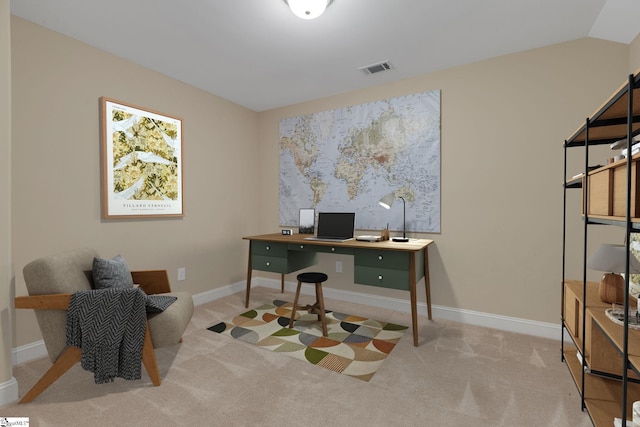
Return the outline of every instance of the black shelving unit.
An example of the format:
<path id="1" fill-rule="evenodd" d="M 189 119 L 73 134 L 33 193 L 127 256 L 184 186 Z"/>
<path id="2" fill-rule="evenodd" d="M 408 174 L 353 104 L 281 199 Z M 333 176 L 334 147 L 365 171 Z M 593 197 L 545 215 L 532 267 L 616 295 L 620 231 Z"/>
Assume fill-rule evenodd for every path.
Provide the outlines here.
<path id="1" fill-rule="evenodd" d="M 566 362 L 580 392 L 582 409 L 587 410 L 595 426 L 606 425 L 611 427 L 614 417 L 621 418 L 623 427 L 631 415 L 629 401 L 640 400 L 640 394 L 635 395 L 637 388 L 629 386 L 637 381 L 629 376 L 629 371 L 638 373 L 640 365 L 634 356 L 630 362 L 629 339 L 638 340 L 635 333 L 630 339 L 628 317 L 625 316 L 621 332 L 622 340 L 617 336 L 619 331 L 612 329 L 604 322 L 587 325 L 592 313 L 587 313 L 590 303 L 588 296 L 593 285 L 587 281 L 587 245 L 590 226 L 597 225 L 625 227 L 626 231 L 626 246 L 629 251 L 631 233 L 640 231 L 640 210 L 635 208 L 640 202 L 636 196 L 640 194 L 640 170 L 639 155 L 628 156 L 625 160 L 597 168 L 590 167 L 589 151 L 591 147 L 626 140 L 627 154 L 632 152 L 633 138 L 640 133 L 640 74 L 629 75 L 628 81 L 624 84 L 564 142 L 564 181 L 562 287 L 562 304 L 561 317 L 562 325 L 561 348 L 562 360 Z M 567 192 L 581 188 L 583 193 L 583 245 L 582 256 L 583 262 L 581 286 L 573 286 L 582 295 L 581 314 L 581 326 L 582 336 L 577 338 L 571 333 L 567 334 L 573 339 L 576 350 L 568 350 L 565 346 L 565 334 L 569 329 L 567 315 L 567 283 L 581 281 L 568 281 L 566 276 L 567 230 Z M 603 173 L 613 176 L 614 172 L 619 182 L 622 171 L 626 173 L 624 216 L 619 211 L 594 214 L 590 212 L 592 197 L 589 186 L 594 174 Z M 619 375 L 597 371 L 589 365 L 585 339 L 591 327 L 599 327 L 594 333 L 602 334 L 609 339 L 613 348 L 620 354 L 622 365 Z M 584 147 L 584 169 L 581 175 L 567 179 L 567 165 L 568 151 L 575 147 Z M 600 388 L 610 393 L 619 389 L 619 403 L 615 411 L 615 402 L 604 403 L 597 395 Z M 625 313 L 629 312 L 629 266 L 627 261 L 625 280 Z M 617 195 L 612 184 L 606 197 L 617 197 L 621 203 L 620 185 L 616 186 Z M 581 364 L 569 358 L 572 351 L 577 351 Z M 595 313 L 603 308 L 594 308 Z M 614 204 L 609 200 L 608 206 Z"/>

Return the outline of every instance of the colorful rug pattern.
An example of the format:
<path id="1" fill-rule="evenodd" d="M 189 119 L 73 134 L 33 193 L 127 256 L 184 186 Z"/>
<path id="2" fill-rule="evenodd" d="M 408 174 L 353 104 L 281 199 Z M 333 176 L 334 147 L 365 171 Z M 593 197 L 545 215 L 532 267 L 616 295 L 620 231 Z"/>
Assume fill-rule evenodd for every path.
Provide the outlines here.
<path id="1" fill-rule="evenodd" d="M 271 304 L 266 304 L 236 316 L 227 321 L 219 323 L 208 328 L 212 331 L 305 361 L 321 367 L 366 381 L 371 379 L 406 331 L 408 327 L 326 310 L 328 337 L 323 337 L 320 322 L 317 315 L 298 310 L 293 329 L 288 328 L 293 303 L 277 300 Z"/>

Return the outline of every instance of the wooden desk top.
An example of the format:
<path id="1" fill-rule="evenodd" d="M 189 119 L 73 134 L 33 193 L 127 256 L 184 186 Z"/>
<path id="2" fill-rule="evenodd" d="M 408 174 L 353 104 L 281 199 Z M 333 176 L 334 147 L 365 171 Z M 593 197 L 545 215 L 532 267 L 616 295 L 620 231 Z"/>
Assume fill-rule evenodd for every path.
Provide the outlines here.
<path id="1" fill-rule="evenodd" d="M 305 244 L 317 246 L 328 246 L 370 249 L 401 251 L 420 251 L 433 243 L 433 240 L 427 239 L 412 239 L 408 242 L 394 242 L 390 240 L 386 241 L 375 242 L 359 241 L 354 239 L 343 242 L 336 242 L 313 240 L 305 240 L 305 237 L 311 237 L 311 235 L 301 234 L 287 235 L 283 235 L 279 233 L 268 234 L 242 237 L 245 240 L 270 241 L 275 242 L 299 244 Z"/>

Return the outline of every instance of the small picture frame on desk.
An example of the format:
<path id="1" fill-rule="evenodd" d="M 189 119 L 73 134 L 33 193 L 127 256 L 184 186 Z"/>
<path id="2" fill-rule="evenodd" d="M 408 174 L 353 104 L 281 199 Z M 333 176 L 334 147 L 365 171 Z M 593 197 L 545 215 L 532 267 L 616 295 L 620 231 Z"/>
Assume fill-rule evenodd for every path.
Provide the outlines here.
<path id="1" fill-rule="evenodd" d="M 315 209 L 311 208 L 301 208 L 299 212 L 299 234 L 315 234 Z"/>

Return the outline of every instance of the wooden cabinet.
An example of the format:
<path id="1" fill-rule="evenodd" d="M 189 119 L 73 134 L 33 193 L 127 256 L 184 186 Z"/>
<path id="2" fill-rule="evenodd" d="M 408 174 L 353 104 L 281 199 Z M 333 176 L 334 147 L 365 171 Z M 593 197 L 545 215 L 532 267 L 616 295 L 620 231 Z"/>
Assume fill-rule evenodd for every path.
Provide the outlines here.
<path id="1" fill-rule="evenodd" d="M 579 360 L 584 356 L 587 362 L 588 367 L 590 363 L 591 347 L 591 337 L 590 330 L 591 318 L 583 305 L 584 299 L 582 282 L 573 280 L 565 281 L 564 288 L 565 295 L 564 302 L 564 326 L 571 337 L 576 348 L 568 347 L 568 349 L 564 349 L 565 355 L 568 359 L 575 358 Z M 587 283 L 587 301 L 592 301 L 599 300 L 595 285 L 591 283 Z M 584 324 L 588 333 L 585 335 L 583 331 Z M 583 322 L 584 316 L 587 316 L 587 322 Z"/>
<path id="2" fill-rule="evenodd" d="M 582 296 L 582 282 L 571 280 L 565 282 L 565 326 L 577 347 L 565 346 L 564 357 L 570 372 L 578 388 L 584 395 L 584 404 L 596 426 L 611 426 L 614 416 L 620 417 L 620 402 L 622 398 L 621 381 L 617 378 L 622 371 L 623 339 L 623 328 L 610 321 L 604 312 L 610 306 L 599 301 L 597 289 L 598 283 L 587 282 L 587 301 L 592 301 L 582 310 L 585 299 Z M 629 378 L 637 379 L 640 366 L 640 331 L 630 331 L 633 344 L 628 353 L 630 361 Z M 629 382 L 627 392 L 627 416 L 630 421 L 632 403 L 640 398 L 640 384 Z M 583 367 L 581 357 L 585 357 L 587 371 L 583 390 L 582 386 L 582 373 Z M 586 316 L 585 334 L 582 333 L 582 312 Z"/>
<path id="3" fill-rule="evenodd" d="M 640 400 L 640 331 L 628 327 L 627 321 L 620 325 L 610 320 L 604 311 L 610 306 L 601 302 L 597 290 L 598 283 L 587 282 L 585 266 L 582 280 L 568 280 L 565 276 L 565 268 L 563 259 L 562 296 L 562 354 L 580 393 L 583 406 L 588 412 L 595 426 L 612 426 L 615 417 L 631 421 L 632 402 Z M 586 267 L 586 249 L 589 238 L 589 228 L 592 224 L 609 225 L 625 228 L 627 249 L 630 249 L 631 233 L 640 232 L 640 153 L 605 166 L 591 167 L 590 147 L 624 141 L 627 152 L 631 153 L 635 138 L 640 132 L 640 74 L 635 73 L 595 112 L 564 143 L 565 166 L 564 199 L 563 254 L 567 252 L 567 211 L 576 212 L 577 207 L 567 207 L 567 191 L 582 187 L 582 207 L 584 238 L 582 242 L 583 263 Z M 580 177 L 567 178 L 567 162 L 568 150 L 574 147 L 583 147 L 584 169 Z M 626 309 L 636 305 L 632 298 L 625 298 Z M 569 336 L 574 346 L 565 343 L 565 331 Z M 598 158 L 595 162 L 606 163 L 606 159 Z M 611 157 L 618 153 L 612 152 Z"/>
<path id="4" fill-rule="evenodd" d="M 606 309 L 611 308 L 610 304 L 601 302 L 598 295 L 598 282 L 586 282 L 588 307 L 583 307 L 584 300 L 582 290 L 582 282 L 573 280 L 565 281 L 565 327 L 570 334 L 580 354 L 586 358 L 586 364 L 591 374 L 615 377 L 620 375 L 622 371 L 622 336 L 623 330 L 622 326 L 614 324 L 605 314 Z M 640 331 L 629 331 L 633 338 L 633 344 L 628 353 L 631 358 L 635 354 L 640 355 Z M 638 377 L 633 370 L 635 366 L 628 373 L 630 377 Z M 586 316 L 584 335 L 582 317 Z M 566 356 L 580 358 L 577 351 L 572 355 Z M 640 364 L 636 366 L 640 368 Z"/>
<path id="5" fill-rule="evenodd" d="M 609 165 L 588 172 L 588 184 L 584 186 L 588 195 L 588 215 L 593 218 L 598 217 L 620 221 L 626 221 L 627 175 L 627 161 L 624 159 Z M 640 154 L 635 154 L 631 162 L 631 179 L 630 184 L 631 196 L 630 203 L 632 222 L 640 222 L 640 187 L 638 183 L 640 176 L 638 172 L 638 164 L 640 160 Z"/>

